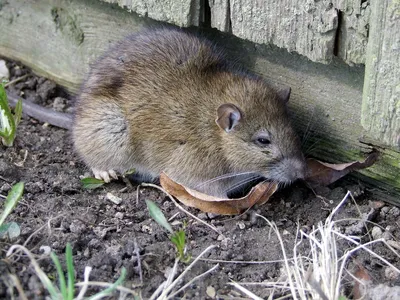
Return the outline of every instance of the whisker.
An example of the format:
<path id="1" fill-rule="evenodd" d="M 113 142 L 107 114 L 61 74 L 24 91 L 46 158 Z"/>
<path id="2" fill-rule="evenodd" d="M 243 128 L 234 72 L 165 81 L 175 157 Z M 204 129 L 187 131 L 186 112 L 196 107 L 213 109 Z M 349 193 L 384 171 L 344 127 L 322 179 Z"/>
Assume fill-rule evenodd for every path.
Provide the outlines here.
<path id="1" fill-rule="evenodd" d="M 234 190 L 239 187 L 239 186 L 244 185 L 253 181 L 260 178 L 262 176 L 256 175 L 253 176 L 248 178 L 247 178 L 236 183 L 230 187 L 226 191 L 226 193 L 228 193 Z"/>
<path id="2" fill-rule="evenodd" d="M 305 131 L 302 138 L 302 143 L 300 144 L 304 145 L 310 136 L 311 134 L 312 126 L 313 128 L 316 122 L 312 122 L 314 118 L 314 116 L 316 112 L 316 108 L 314 108 L 310 117 Z"/>
<path id="3" fill-rule="evenodd" d="M 204 185 L 212 183 L 217 181 L 234 177 L 242 176 L 256 173 L 254 172 L 244 172 L 240 173 L 227 173 L 211 179 L 201 183 L 196 186 L 195 188 L 198 188 L 204 186 Z"/>
<path id="4" fill-rule="evenodd" d="M 307 149 L 304 150 L 305 155 L 306 155 L 316 148 L 316 145 L 323 139 L 317 139 L 316 141 L 309 146 L 308 145 Z"/>

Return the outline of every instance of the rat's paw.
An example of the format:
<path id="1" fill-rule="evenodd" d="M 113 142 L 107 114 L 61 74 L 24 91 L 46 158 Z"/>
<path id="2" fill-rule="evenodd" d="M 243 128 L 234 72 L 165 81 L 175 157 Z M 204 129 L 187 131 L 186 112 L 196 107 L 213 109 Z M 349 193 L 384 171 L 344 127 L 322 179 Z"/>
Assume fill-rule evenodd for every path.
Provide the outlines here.
<path id="1" fill-rule="evenodd" d="M 117 181 L 118 177 L 117 173 L 113 170 L 103 171 L 93 168 L 92 171 L 96 179 L 102 180 L 107 183 L 111 181 L 111 178 L 116 179 Z"/>

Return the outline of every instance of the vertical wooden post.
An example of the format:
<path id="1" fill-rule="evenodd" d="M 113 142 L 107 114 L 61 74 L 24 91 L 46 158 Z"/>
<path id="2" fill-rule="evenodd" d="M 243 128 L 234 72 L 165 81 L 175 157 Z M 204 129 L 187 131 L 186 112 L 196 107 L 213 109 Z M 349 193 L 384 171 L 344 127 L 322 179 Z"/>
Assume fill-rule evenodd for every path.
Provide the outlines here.
<path id="1" fill-rule="evenodd" d="M 370 32 L 367 50 L 361 121 L 362 125 L 369 133 L 372 138 L 383 144 L 400 147 L 400 0 L 376 0 L 371 2 L 371 6 Z"/>

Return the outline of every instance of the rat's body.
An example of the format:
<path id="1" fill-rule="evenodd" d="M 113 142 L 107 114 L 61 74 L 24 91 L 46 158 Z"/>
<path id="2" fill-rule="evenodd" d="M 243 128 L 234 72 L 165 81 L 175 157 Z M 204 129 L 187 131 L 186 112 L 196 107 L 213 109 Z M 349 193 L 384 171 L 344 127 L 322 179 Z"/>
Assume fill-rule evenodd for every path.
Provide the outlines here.
<path id="1" fill-rule="evenodd" d="M 116 45 L 94 64 L 82 89 L 77 104 L 73 132 L 76 149 L 88 166 L 94 170 L 96 176 L 108 179 L 108 174 L 115 176 L 114 171 L 122 173 L 132 168 L 149 178 L 155 178 L 163 171 L 174 180 L 184 185 L 213 195 L 224 196 L 230 188 L 246 178 L 256 174 L 280 182 L 289 182 L 304 176 L 305 165 L 297 137 L 290 124 L 286 111 L 286 102 L 289 92 L 275 90 L 260 78 L 245 72 L 225 61 L 221 53 L 209 42 L 181 31 L 169 29 L 159 29 L 130 36 Z M 230 173 L 245 173 L 244 177 L 237 176 L 203 185 L 206 181 Z"/>

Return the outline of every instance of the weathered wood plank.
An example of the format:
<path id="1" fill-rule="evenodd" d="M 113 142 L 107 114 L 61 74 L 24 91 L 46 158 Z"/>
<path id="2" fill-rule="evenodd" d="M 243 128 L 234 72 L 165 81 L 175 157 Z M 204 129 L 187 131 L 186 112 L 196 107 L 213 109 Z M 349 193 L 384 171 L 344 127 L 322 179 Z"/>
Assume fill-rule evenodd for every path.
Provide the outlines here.
<path id="1" fill-rule="evenodd" d="M 388 0 L 386 1 L 373 1 L 372 8 L 370 38 L 367 51 L 366 69 L 362 110 L 362 124 L 371 136 L 388 145 L 400 147 L 400 38 L 400 1 Z"/>
<path id="2" fill-rule="evenodd" d="M 338 59 L 333 59 L 332 63 L 328 65 L 313 63 L 303 56 L 292 54 L 273 46 L 257 45 L 214 30 L 202 32 L 228 49 L 228 57 L 237 58 L 243 64 L 278 85 L 288 85 L 292 87 L 292 97 L 290 104 L 294 111 L 295 122 L 301 131 L 311 128 L 311 136 L 306 143 L 306 147 L 313 145 L 310 153 L 315 157 L 333 162 L 344 162 L 362 158 L 373 147 L 358 141 L 364 139 L 360 119 L 364 71 L 363 67 L 349 67 Z M 141 18 L 116 6 L 94 0 L 90 1 L 16 0 L 4 5 L 0 12 L 0 55 L 22 61 L 39 73 L 46 75 L 72 90 L 76 91 L 90 63 L 104 51 L 110 43 L 153 22 L 145 18 Z M 400 193 L 399 165 L 400 153 L 392 150 L 380 149 L 382 153 L 381 160 L 374 166 L 362 172 L 375 186 L 385 187 L 388 191 Z"/>
<path id="3" fill-rule="evenodd" d="M 369 26 L 369 19 L 371 11 L 370 0 L 365 1 L 355 0 L 338 0 L 333 1 L 333 5 L 338 11 L 340 19 L 336 44 L 337 52 L 337 56 L 343 59 L 347 64 L 364 64 L 365 60 L 366 50 L 368 42 Z"/>
<path id="4" fill-rule="evenodd" d="M 138 15 L 151 18 L 155 20 L 171 23 L 179 26 L 186 27 L 193 25 L 194 26 L 198 26 L 202 17 L 203 8 L 200 6 L 201 0 L 186 0 L 184 1 L 168 0 L 101 0 L 110 3 L 116 3 L 120 6 L 138 14 Z"/>
<path id="5" fill-rule="evenodd" d="M 330 62 L 335 53 L 349 64 L 359 64 L 365 62 L 365 51 L 368 39 L 369 1 L 353 0 L 316 1 L 290 0 L 280 1 L 238 0 L 212 0 L 208 1 L 210 8 L 211 26 L 223 32 L 229 32 L 241 38 L 262 44 L 271 44 L 305 55 L 313 61 L 325 63 Z M 158 1 L 154 0 L 101 0 L 110 3 L 116 3 L 127 10 L 135 12 L 142 16 L 147 16 L 153 19 L 187 27 L 193 25 L 197 26 L 203 22 L 206 11 L 206 1 L 196 0 L 177 1 L 169 0 Z"/>
<path id="6" fill-rule="evenodd" d="M 150 20 L 133 16 L 128 12 L 111 5 L 94 0 L 81 1 L 49 0 L 32 1 L 28 0 L 15 0 L 2 3 L 0 14 L 0 54 L 22 62 L 40 74 L 51 78 L 72 91 L 77 91 L 82 80 L 89 67 L 89 63 L 101 53 L 107 50 L 110 45 L 128 34 L 136 31 L 142 26 L 154 23 Z"/>

